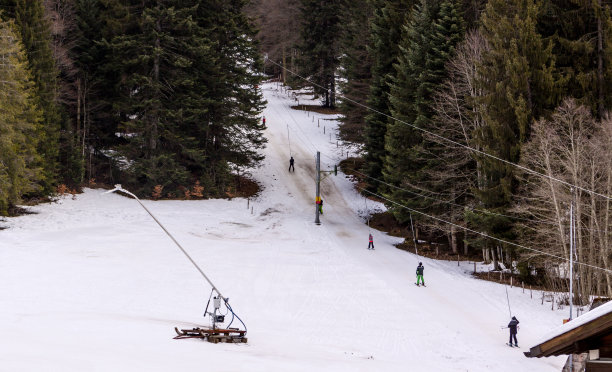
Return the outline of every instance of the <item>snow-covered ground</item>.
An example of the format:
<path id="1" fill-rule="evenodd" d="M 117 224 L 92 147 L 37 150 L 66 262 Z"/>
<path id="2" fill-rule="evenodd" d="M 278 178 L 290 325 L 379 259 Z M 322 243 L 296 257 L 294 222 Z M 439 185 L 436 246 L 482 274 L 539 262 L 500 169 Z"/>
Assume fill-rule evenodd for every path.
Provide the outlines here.
<path id="1" fill-rule="evenodd" d="M 265 187 L 258 199 L 249 201 L 253 214 L 245 199 L 197 201 L 144 201 L 148 208 L 166 225 L 219 288 L 248 326 L 248 344 L 212 344 L 195 339 L 173 340 L 174 328 L 209 324 L 201 317 L 211 288 L 135 200 L 98 190 L 86 190 L 84 194 L 31 208 L 38 213 L 7 220 L 0 234 L 0 371 L 175 371 L 179 370 L 250 371 L 560 371 L 564 358 L 528 359 L 521 353 L 560 323 L 567 311 L 553 311 L 534 293 L 533 299 L 519 288 L 508 288 L 511 309 L 521 322 L 518 337 L 522 350 L 506 347 L 509 315 L 505 286 L 471 278 L 457 263 L 422 259 L 392 246 L 399 240 L 373 230 L 376 251 L 367 250 L 368 228 L 360 215 L 376 206 L 358 195 L 344 175 L 326 177 L 321 187 L 325 203 L 321 226 L 314 225 L 314 159 L 317 149 L 322 153 L 322 170 L 331 169 L 347 149 L 336 145 L 337 124 L 331 116 L 291 110 L 291 99 L 273 84 L 263 86 L 268 103 L 266 110 L 268 144 L 265 163 L 252 174 Z M 415 269 L 420 259 L 425 265 L 426 288 L 415 287 Z M 296 173 L 287 173 L 290 154 L 296 159 Z"/>

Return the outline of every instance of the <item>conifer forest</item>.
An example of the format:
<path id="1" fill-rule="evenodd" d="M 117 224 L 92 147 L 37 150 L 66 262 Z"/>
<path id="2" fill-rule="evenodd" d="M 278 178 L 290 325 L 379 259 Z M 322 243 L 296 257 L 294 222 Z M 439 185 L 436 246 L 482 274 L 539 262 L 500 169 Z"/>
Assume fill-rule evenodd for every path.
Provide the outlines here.
<path id="1" fill-rule="evenodd" d="M 403 226 L 415 225 L 412 239 L 433 243 L 455 256 L 478 256 L 496 266 L 513 264 L 523 281 L 567 290 L 563 261 L 572 255 L 577 264 L 577 296 L 586 302 L 593 295 L 612 295 L 612 277 L 600 269 L 612 269 L 612 0 L 200 0 L 123 0 L 0 0 L 0 215 L 9 215 L 23 200 L 42 199 L 57 192 L 58 187 L 78 188 L 94 183 L 125 185 L 142 197 L 182 198 L 190 189 L 200 197 L 224 197 L 244 175 L 263 160 L 260 151 L 266 144 L 261 113 L 265 105 L 259 85 L 266 79 L 276 79 L 293 88 L 310 88 L 320 99 L 321 106 L 342 114 L 341 138 L 363 146 L 359 159 L 342 169 L 362 180 L 368 195 L 386 203 L 395 220 Z"/>

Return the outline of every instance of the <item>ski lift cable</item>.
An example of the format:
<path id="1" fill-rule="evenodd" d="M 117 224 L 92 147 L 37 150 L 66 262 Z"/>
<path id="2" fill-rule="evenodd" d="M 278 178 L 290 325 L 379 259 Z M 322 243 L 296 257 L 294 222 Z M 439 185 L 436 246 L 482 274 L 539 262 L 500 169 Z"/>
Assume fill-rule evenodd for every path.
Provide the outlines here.
<path id="1" fill-rule="evenodd" d="M 509 314 L 511 320 L 512 317 L 511 309 L 510 304 L 508 292 L 507 285 L 506 283 L 505 287 L 507 299 Z"/>
<path id="2" fill-rule="evenodd" d="M 513 216 L 495 212 L 489 211 L 482 209 L 469 207 L 453 202 L 432 197 L 433 196 L 424 195 L 386 182 L 363 173 L 353 168 L 348 168 L 348 170 L 352 171 L 362 176 L 398 190 L 404 191 L 413 195 L 436 201 L 445 204 L 458 207 L 472 211 L 517 220 L 524 221 L 532 223 L 557 226 L 558 224 L 554 222 L 531 220 L 532 219 L 517 216 Z M 594 229 L 583 227 L 579 227 L 580 230 L 585 231 L 602 232 L 605 230 L 598 229 Z M 419 190 L 425 192 L 434 193 L 428 190 L 417 188 Z"/>
<path id="3" fill-rule="evenodd" d="M 547 175 L 531 169 L 527 167 L 501 158 L 470 146 L 445 137 L 399 119 L 370 107 L 347 97 L 340 93 L 336 93 L 336 95 L 354 104 L 398 122 L 430 135 L 444 142 L 450 143 L 460 147 L 464 148 L 480 155 L 482 155 L 522 170 L 534 175 L 551 180 L 570 187 L 574 187 L 579 190 L 604 198 L 608 200 L 612 200 L 611 196 L 605 195 L 583 187 L 575 185 L 571 183 L 552 176 Z M 326 89 L 326 88 L 316 83 L 269 59 L 268 61 L 284 69 L 290 73 L 309 83 L 322 89 Z"/>
<path id="4" fill-rule="evenodd" d="M 412 213 L 409 213 L 410 217 L 411 229 L 413 237 L 413 241 L 415 249 L 415 253 L 417 256 L 417 257 L 419 256 L 418 251 L 417 244 L 417 240 L 413 223 L 412 217 Z"/>
<path id="5" fill-rule="evenodd" d="M 222 295 L 218 289 L 198 265 L 180 244 L 173 236 L 164 226 L 149 210 L 140 200 L 137 196 L 125 189 L 119 184 L 117 184 L 114 189 L 108 191 L 105 193 L 122 192 L 131 196 L 137 201 L 154 220 L 172 240 L 176 245 L 183 253 L 211 286 L 214 291 L 227 303 L 228 299 Z"/>
<path id="6" fill-rule="evenodd" d="M 406 209 L 410 211 L 449 225 L 454 226 L 461 229 L 499 242 L 537 253 L 564 261 L 569 261 L 569 259 L 550 253 L 539 250 L 520 244 L 511 242 L 503 239 L 497 238 L 482 232 L 463 226 L 445 220 L 428 214 L 408 207 L 402 204 L 389 199 L 383 196 L 357 186 L 355 186 L 359 189 L 372 195 L 387 201 L 398 206 Z M 595 269 L 600 270 L 608 274 L 612 274 L 612 270 L 597 266 L 581 262 L 575 262 L 576 264 Z"/>
<path id="7" fill-rule="evenodd" d="M 370 215 L 369 210 L 367 204 L 367 198 L 364 194 L 364 199 L 365 211 L 366 215 L 367 223 L 369 234 L 371 234 L 370 221 Z"/>
<path id="8" fill-rule="evenodd" d="M 304 132 L 298 122 L 295 118 L 292 111 L 291 110 L 283 105 L 282 108 L 295 124 L 301 133 L 306 139 L 309 143 L 311 148 L 315 150 L 315 152 L 318 151 L 317 146 L 314 145 L 307 134 L 305 133 Z M 308 146 L 304 141 L 302 141 L 304 144 Z"/>
<path id="9" fill-rule="evenodd" d="M 287 133 L 288 143 L 290 154 L 291 157 L 292 155 L 292 153 L 291 144 L 289 132 L 289 124 L 287 124 Z"/>

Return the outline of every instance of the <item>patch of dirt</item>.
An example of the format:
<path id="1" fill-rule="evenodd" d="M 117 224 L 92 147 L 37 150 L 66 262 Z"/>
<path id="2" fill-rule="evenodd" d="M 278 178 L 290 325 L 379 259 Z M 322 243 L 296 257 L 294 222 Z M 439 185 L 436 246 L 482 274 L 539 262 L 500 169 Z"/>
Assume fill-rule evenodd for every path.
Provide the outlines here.
<path id="1" fill-rule="evenodd" d="M 12 206 L 8 208 L 8 216 L 10 217 L 14 217 L 24 215 L 36 214 L 36 212 L 31 211 L 27 209 L 17 206 Z M 25 203 L 23 204 L 30 205 L 34 205 L 39 203 L 32 202 L 31 200 L 27 202 L 29 203 Z M 50 201 L 46 199 L 43 201 L 38 201 L 41 202 L 46 202 Z"/>
<path id="2" fill-rule="evenodd" d="M 242 197 L 247 198 L 252 197 L 258 194 L 261 190 L 261 186 L 255 181 L 245 176 L 235 176 L 235 189 L 232 193 L 231 197 Z"/>
<path id="3" fill-rule="evenodd" d="M 364 143 L 363 131 L 364 129 L 363 125 L 354 123 L 350 123 L 342 122 L 339 127 L 340 138 L 344 141 L 352 142 L 357 143 Z"/>
<path id="4" fill-rule="evenodd" d="M 244 228 L 249 228 L 253 226 L 246 224 L 237 222 L 233 222 L 229 221 L 231 222 L 221 222 L 221 224 L 230 225 L 236 226 Z"/>
<path id="5" fill-rule="evenodd" d="M 299 104 L 301 105 L 291 106 L 292 109 L 296 110 L 307 111 L 316 112 L 322 114 L 338 114 L 341 112 L 336 108 L 330 108 L 318 105 L 305 105 Z"/>
<path id="6" fill-rule="evenodd" d="M 500 279 L 500 271 L 491 271 L 489 272 L 482 272 L 472 273 L 472 276 L 479 279 L 498 283 L 503 284 L 510 285 L 511 279 L 512 276 L 512 283 L 514 287 L 521 287 L 522 283 L 518 277 L 518 274 L 510 274 L 505 271 Z M 533 284 L 532 285 L 524 284 L 525 290 L 531 289 L 536 290 L 546 291 L 550 291 L 550 289 L 545 287 L 545 286 Z"/>
<path id="7" fill-rule="evenodd" d="M 279 213 L 279 211 L 273 208 L 269 208 L 260 214 L 260 216 L 266 216 L 270 215 L 274 213 Z"/>

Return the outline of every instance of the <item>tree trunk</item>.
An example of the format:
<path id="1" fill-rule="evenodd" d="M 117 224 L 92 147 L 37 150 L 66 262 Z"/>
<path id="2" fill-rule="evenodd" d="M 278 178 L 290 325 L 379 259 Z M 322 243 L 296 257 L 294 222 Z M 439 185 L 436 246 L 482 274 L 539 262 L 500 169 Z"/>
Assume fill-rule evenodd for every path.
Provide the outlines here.
<path id="1" fill-rule="evenodd" d="M 335 107 L 335 87 L 336 89 L 335 82 L 335 76 L 333 73 L 330 78 L 330 107 L 333 108 Z"/>
<path id="2" fill-rule="evenodd" d="M 494 270 L 500 270 L 499 262 L 498 261 L 497 257 L 493 248 L 490 248 L 492 260 L 493 260 Z"/>
<path id="3" fill-rule="evenodd" d="M 451 225 L 451 247 L 453 254 L 458 254 L 457 234 L 456 227 L 453 225 Z"/>
<path id="4" fill-rule="evenodd" d="M 602 8 L 601 0 L 598 0 L 597 19 L 597 50 L 598 66 L 597 70 L 598 88 L 598 117 L 599 119 L 603 118 L 604 114 L 604 82 L 603 59 L 603 33 L 601 8 Z"/>
<path id="5" fill-rule="evenodd" d="M 281 69 L 282 77 L 283 84 L 286 84 L 286 59 L 285 48 L 283 45 L 282 50 L 282 66 L 283 68 Z"/>

